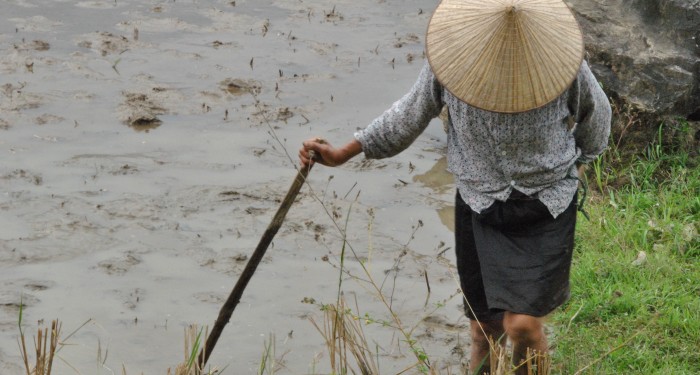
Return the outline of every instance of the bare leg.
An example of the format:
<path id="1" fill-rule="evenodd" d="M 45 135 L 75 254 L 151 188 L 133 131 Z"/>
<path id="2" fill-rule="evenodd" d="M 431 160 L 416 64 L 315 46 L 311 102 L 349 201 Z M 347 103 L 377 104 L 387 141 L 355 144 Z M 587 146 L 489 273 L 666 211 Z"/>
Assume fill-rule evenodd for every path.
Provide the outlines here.
<path id="1" fill-rule="evenodd" d="M 475 320 L 470 320 L 471 334 L 472 342 L 470 364 L 470 372 L 473 374 L 484 374 L 490 372 L 489 361 L 490 345 L 488 340 L 490 337 L 494 343 L 501 339 L 499 345 L 505 345 L 504 328 L 502 320 L 498 320 L 486 322 L 479 322 Z"/>
<path id="2" fill-rule="evenodd" d="M 513 364 L 517 366 L 527 359 L 527 348 L 542 353 L 547 352 L 547 342 L 544 328 L 543 319 L 528 315 L 506 312 L 503 322 L 503 326 L 512 343 L 513 349 Z M 527 374 L 527 370 L 526 366 L 520 366 L 516 372 L 517 375 Z"/>

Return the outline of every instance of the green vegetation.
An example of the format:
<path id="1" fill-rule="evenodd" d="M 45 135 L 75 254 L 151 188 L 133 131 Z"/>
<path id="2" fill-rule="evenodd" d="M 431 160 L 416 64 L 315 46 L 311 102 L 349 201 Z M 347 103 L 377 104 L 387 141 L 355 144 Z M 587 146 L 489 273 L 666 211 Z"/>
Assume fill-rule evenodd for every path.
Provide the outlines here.
<path id="1" fill-rule="evenodd" d="M 554 373 L 617 374 L 695 374 L 700 368 L 700 241 L 700 168 L 692 144 L 665 145 L 663 125 L 653 142 L 633 155 L 622 156 L 623 152 L 613 148 L 594 164 L 589 177 L 590 185 L 598 190 L 586 206 L 592 220 L 587 221 L 580 216 L 571 278 L 573 298 L 551 319 L 555 330 Z"/>

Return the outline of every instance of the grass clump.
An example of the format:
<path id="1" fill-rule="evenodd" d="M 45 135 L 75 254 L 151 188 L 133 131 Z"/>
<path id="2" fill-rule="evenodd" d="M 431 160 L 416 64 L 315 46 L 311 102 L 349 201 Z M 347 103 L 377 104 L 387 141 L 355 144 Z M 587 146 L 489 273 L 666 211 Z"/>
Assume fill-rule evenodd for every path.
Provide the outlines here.
<path id="1" fill-rule="evenodd" d="M 215 368 L 206 370 L 208 369 L 199 368 L 197 358 L 200 351 L 206 343 L 206 338 L 208 334 L 208 328 L 200 328 L 196 325 L 189 325 L 184 332 L 184 361 L 176 366 L 174 372 L 169 368 L 167 371 L 167 375 L 214 375 L 222 373 L 223 369 L 220 370 Z M 126 375 L 125 370 L 123 375 Z"/>
<path id="2" fill-rule="evenodd" d="M 21 328 L 21 310 L 20 313 L 20 350 L 25 370 L 27 375 L 51 375 L 55 356 L 59 343 L 59 339 L 61 332 L 61 323 L 56 320 L 52 321 L 50 332 L 48 327 L 39 327 L 37 331 L 37 335 L 34 339 L 34 355 L 35 361 L 33 367 L 30 363 L 31 354 L 27 348 L 25 335 Z"/>
<path id="3" fill-rule="evenodd" d="M 620 373 L 667 374 L 692 374 L 700 367 L 700 352 L 698 345 L 700 334 L 700 247 L 700 169 L 688 149 L 664 146 L 661 127 L 657 138 L 633 158 L 621 159 L 619 150 L 613 149 L 595 163 L 592 173 L 598 192 L 587 206 L 592 220 L 579 222 L 572 274 L 572 299 L 553 318 L 557 328 L 555 358 L 562 373 L 614 374 Z"/>
<path id="4" fill-rule="evenodd" d="M 329 354 L 330 366 L 334 374 L 341 374 L 356 373 L 353 369 L 357 368 L 357 373 L 364 375 L 379 374 L 378 358 L 379 354 L 377 349 L 373 350 L 365 336 L 362 324 L 356 315 L 346 305 L 345 300 L 341 298 L 338 305 L 324 305 L 322 309 L 324 313 L 322 322 L 311 319 L 312 323 L 322 336 Z"/>

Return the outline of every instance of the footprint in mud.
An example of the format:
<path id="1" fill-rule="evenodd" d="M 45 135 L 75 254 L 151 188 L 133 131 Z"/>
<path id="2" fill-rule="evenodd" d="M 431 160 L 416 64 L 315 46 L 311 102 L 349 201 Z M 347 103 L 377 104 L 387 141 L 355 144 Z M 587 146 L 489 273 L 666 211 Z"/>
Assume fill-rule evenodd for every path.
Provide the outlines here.
<path id="1" fill-rule="evenodd" d="M 324 11 L 325 21 L 328 22 L 337 23 L 335 22 L 340 21 L 344 20 L 344 16 L 340 13 L 337 11 L 335 6 L 334 5 L 331 11 Z"/>
<path id="2" fill-rule="evenodd" d="M 0 311 L 1 311 L 11 316 L 18 316 L 20 311 L 29 306 L 33 306 L 39 302 L 38 298 L 21 290 L 2 290 L 0 293 Z"/>
<path id="3" fill-rule="evenodd" d="M 295 116 L 295 112 L 299 109 L 292 109 L 288 107 L 280 107 L 274 108 L 267 104 L 263 103 L 261 104 L 256 104 L 256 111 L 251 115 L 251 119 L 256 123 L 260 125 L 270 122 L 283 122 L 286 124 L 289 119 Z M 306 118 L 308 124 L 308 118 L 302 114 L 302 117 Z"/>
<path id="4" fill-rule="evenodd" d="M 209 303 L 218 305 L 222 304 L 225 300 L 225 296 L 212 293 L 208 292 L 201 292 L 193 295 L 193 299 L 194 298 L 198 301 L 204 303 Z"/>
<path id="5" fill-rule="evenodd" d="M 319 242 L 323 240 L 326 234 L 328 229 L 326 225 L 316 223 L 312 220 L 308 220 L 304 222 L 305 228 L 309 231 L 313 232 L 315 241 Z M 295 231 L 299 231 L 298 229 Z"/>
<path id="6" fill-rule="evenodd" d="M 28 51 L 30 50 L 44 52 L 42 51 L 47 51 L 50 49 L 50 45 L 48 42 L 40 40 L 34 40 L 30 42 L 24 42 L 13 45 L 14 49 L 20 51 Z"/>
<path id="7" fill-rule="evenodd" d="M 325 43 L 314 41 L 308 41 L 307 44 L 309 49 L 321 56 L 326 56 L 332 53 L 334 53 L 339 45 L 336 43 Z"/>
<path id="8" fill-rule="evenodd" d="M 10 122 L 5 121 L 5 120 L 0 118 L 0 130 L 7 130 L 11 127 L 9 123 Z"/>
<path id="9" fill-rule="evenodd" d="M 226 190 L 219 193 L 219 196 L 223 198 L 222 200 L 226 201 L 241 200 L 249 200 L 261 202 L 270 202 L 279 203 L 282 201 L 278 198 L 279 193 L 268 188 L 259 188 L 256 190 L 248 191 Z"/>
<path id="10" fill-rule="evenodd" d="M 228 93 L 236 96 L 246 94 L 248 93 L 256 95 L 256 94 L 260 93 L 261 87 L 260 82 L 253 80 L 245 80 L 232 78 L 228 78 L 220 82 L 220 88 Z"/>
<path id="11" fill-rule="evenodd" d="M 108 32 L 97 32 L 86 36 L 85 37 L 86 39 L 78 43 L 79 47 L 90 49 L 97 52 L 102 56 L 105 56 L 109 54 L 120 54 L 129 49 L 130 42 L 126 37 L 119 35 L 115 35 Z"/>
<path id="12" fill-rule="evenodd" d="M 449 322 L 443 316 L 430 315 L 423 319 L 422 323 L 428 327 L 435 329 L 452 332 L 464 332 L 469 329 L 466 324 L 457 324 Z"/>
<path id="13" fill-rule="evenodd" d="M 219 40 L 216 40 L 211 43 L 211 45 L 212 47 L 218 49 L 218 48 L 227 47 L 239 47 L 237 43 L 233 42 L 223 42 Z"/>
<path id="14" fill-rule="evenodd" d="M 109 172 L 112 175 L 127 175 L 139 173 L 139 169 L 135 166 L 127 164 L 125 164 Z"/>
<path id="15" fill-rule="evenodd" d="M 163 122 L 156 116 L 166 114 L 166 109 L 152 100 L 148 95 L 141 93 L 134 93 L 124 92 L 124 101 L 118 110 L 120 119 L 135 130 L 147 132 L 160 126 Z"/>
<path id="16" fill-rule="evenodd" d="M 105 1 L 81 1 L 77 3 L 76 2 L 75 6 L 80 8 L 97 9 L 112 9 L 116 6 L 116 2 L 113 3 Z"/>
<path id="17" fill-rule="evenodd" d="M 407 44 L 418 44 L 421 42 L 421 38 L 418 36 L 414 34 L 408 34 L 402 37 L 397 37 L 397 39 L 394 44 L 395 49 L 396 48 L 401 48 Z"/>
<path id="18" fill-rule="evenodd" d="M 36 291 L 43 291 L 48 289 L 55 285 L 54 284 L 53 282 L 45 281 L 33 280 L 29 280 L 23 283 L 25 284 L 23 285 L 25 290 Z"/>
<path id="19" fill-rule="evenodd" d="M 41 185 L 43 182 L 43 178 L 39 175 L 37 175 L 22 169 L 17 169 L 13 171 L 4 175 L 0 176 L 0 180 L 17 180 L 15 179 L 23 180 L 27 182 L 31 183 L 37 186 Z"/>
<path id="20" fill-rule="evenodd" d="M 255 216 L 259 216 L 264 214 L 269 210 L 265 208 L 251 207 L 253 206 L 249 207 L 248 207 L 244 210 L 247 214 Z"/>
<path id="21" fill-rule="evenodd" d="M 0 98 L 0 112 L 17 112 L 39 108 L 43 103 L 43 97 L 37 94 L 32 93 L 25 90 L 27 85 L 26 83 L 20 83 L 16 86 L 12 84 L 8 83 L 0 86 L 0 93 L 4 94 L 4 96 Z"/>
<path id="22" fill-rule="evenodd" d="M 360 160 L 350 161 L 346 165 L 353 170 L 363 171 L 367 170 L 378 169 L 385 169 L 391 165 L 395 166 L 399 164 L 397 162 L 381 160 L 373 159 L 364 159 Z"/>
<path id="23" fill-rule="evenodd" d="M 44 114 L 40 116 L 39 116 L 34 119 L 34 123 L 38 125 L 43 125 L 50 124 L 59 123 L 65 120 L 65 118 L 59 116 L 48 114 Z"/>
<path id="24" fill-rule="evenodd" d="M 53 21 L 43 16 L 37 16 L 39 15 L 26 18 L 11 18 L 8 20 L 15 24 L 16 29 L 29 32 L 50 32 L 55 30 L 59 27 L 65 25 L 59 21 Z"/>
<path id="25" fill-rule="evenodd" d="M 137 288 L 131 291 L 115 290 L 111 291 L 118 296 L 124 306 L 130 310 L 134 310 L 143 299 L 145 292 L 143 289 Z"/>
<path id="26" fill-rule="evenodd" d="M 127 252 L 124 257 L 118 258 L 114 258 L 100 262 L 98 263 L 98 267 L 102 270 L 109 275 L 114 275 L 119 276 L 123 275 L 129 271 L 135 266 L 142 262 L 141 258 L 131 252 Z"/>
<path id="27" fill-rule="evenodd" d="M 241 274 L 248 261 L 248 255 L 242 252 L 231 249 L 224 249 L 220 252 L 223 254 L 235 254 L 231 256 L 222 257 L 220 254 L 215 256 L 210 256 L 200 261 L 200 266 L 209 268 L 229 276 L 236 276 Z M 266 264 L 271 262 L 271 256 L 264 256 L 261 262 Z"/>

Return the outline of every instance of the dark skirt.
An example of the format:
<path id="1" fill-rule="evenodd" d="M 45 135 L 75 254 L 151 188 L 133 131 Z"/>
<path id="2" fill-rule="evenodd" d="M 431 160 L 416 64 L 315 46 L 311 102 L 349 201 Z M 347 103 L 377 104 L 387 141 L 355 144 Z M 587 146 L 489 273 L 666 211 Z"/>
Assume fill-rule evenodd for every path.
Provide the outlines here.
<path id="1" fill-rule="evenodd" d="M 576 196 L 565 211 L 556 218 L 552 217 L 545 205 L 537 199 L 520 195 L 516 193 L 507 202 L 497 201 L 489 208 L 478 214 L 472 211 L 457 193 L 456 199 L 455 228 L 457 264 L 462 289 L 466 297 L 465 309 L 467 316 L 484 321 L 500 319 L 504 311 L 540 317 L 546 315 L 569 299 L 569 276 L 573 250 L 576 219 Z"/>

